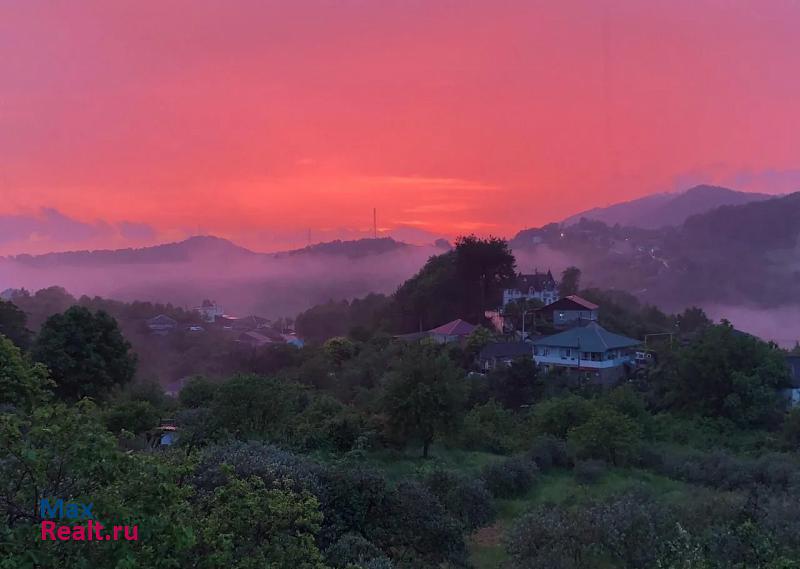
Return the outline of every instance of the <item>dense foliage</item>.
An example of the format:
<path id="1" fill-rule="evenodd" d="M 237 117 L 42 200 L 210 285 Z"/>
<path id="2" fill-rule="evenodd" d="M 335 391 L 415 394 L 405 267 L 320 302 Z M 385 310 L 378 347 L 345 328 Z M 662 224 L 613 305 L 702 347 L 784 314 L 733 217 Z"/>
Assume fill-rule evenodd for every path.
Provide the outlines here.
<path id="1" fill-rule="evenodd" d="M 401 341 L 386 335 L 382 318 L 354 320 L 350 302 L 346 327 L 301 349 L 284 346 L 228 354 L 215 374 L 190 375 L 177 397 L 133 374 L 135 363 L 123 329 L 98 300 L 59 307 L 28 346 L 0 336 L 0 568 L 98 567 L 180 569 L 281 567 L 355 569 L 501 567 L 684 569 L 789 569 L 800 559 L 800 413 L 786 410 L 777 394 L 788 378 L 779 348 L 710 321 L 696 308 L 672 317 L 614 292 L 592 291 L 607 307 L 600 318 L 640 335 L 668 330 L 667 340 L 658 344 L 656 362 L 615 386 L 601 387 L 583 379 L 541 371 L 527 358 L 479 374 L 474 356 L 491 335 L 482 328 L 461 345 Z M 369 300 L 390 315 L 403 299 L 418 298 L 415 317 L 447 309 L 424 300 L 422 290 L 439 290 L 441 274 L 461 274 L 473 284 L 458 300 L 476 308 L 496 292 L 512 267 L 498 243 L 461 240 L 454 251 L 436 258 L 396 298 Z M 93 503 L 97 521 L 138 526 L 138 540 L 63 543 L 41 540 L 41 497 Z M 52 290 L 38 300 L 58 304 L 64 296 Z"/>

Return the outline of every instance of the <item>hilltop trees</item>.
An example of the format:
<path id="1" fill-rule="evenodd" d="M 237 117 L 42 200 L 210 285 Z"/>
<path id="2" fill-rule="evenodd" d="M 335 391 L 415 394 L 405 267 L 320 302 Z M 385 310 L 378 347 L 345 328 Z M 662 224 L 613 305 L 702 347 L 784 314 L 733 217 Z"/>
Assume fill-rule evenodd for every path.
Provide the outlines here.
<path id="1" fill-rule="evenodd" d="M 34 358 L 47 366 L 56 385 L 56 393 L 63 398 L 72 399 L 103 396 L 113 387 L 127 383 L 133 378 L 137 360 L 130 350 L 131 346 L 123 336 L 115 320 L 104 311 L 93 313 L 84 307 L 74 306 L 62 313 L 51 316 L 43 325 L 33 349 Z"/>
<path id="2" fill-rule="evenodd" d="M 27 349 L 30 343 L 31 335 L 30 331 L 26 328 L 27 318 L 26 314 L 11 302 L 0 300 L 0 336 L 6 336 L 9 340 L 22 349 Z"/>
<path id="3" fill-rule="evenodd" d="M 715 417 L 723 417 L 743 425 L 766 424 L 775 413 L 777 401 L 776 389 L 788 383 L 788 371 L 783 361 L 781 352 L 773 346 L 747 334 L 736 331 L 727 321 L 723 323 L 705 328 L 691 344 L 676 351 L 657 372 L 656 377 L 661 387 L 666 405 L 672 408 Z"/>
<path id="4" fill-rule="evenodd" d="M 424 267 L 413 277 L 404 283 L 394 295 L 395 311 L 399 316 L 401 328 L 409 331 L 429 328 L 460 317 L 473 322 L 481 322 L 485 309 L 499 305 L 502 288 L 515 276 L 515 259 L 506 241 L 495 237 L 484 239 L 472 235 L 458 238 L 454 250 L 430 258 Z"/>
<path id="5" fill-rule="evenodd" d="M 561 281 L 559 285 L 559 296 L 564 297 L 577 294 L 580 288 L 580 283 L 581 273 L 580 269 L 574 266 L 570 266 L 562 272 Z"/>

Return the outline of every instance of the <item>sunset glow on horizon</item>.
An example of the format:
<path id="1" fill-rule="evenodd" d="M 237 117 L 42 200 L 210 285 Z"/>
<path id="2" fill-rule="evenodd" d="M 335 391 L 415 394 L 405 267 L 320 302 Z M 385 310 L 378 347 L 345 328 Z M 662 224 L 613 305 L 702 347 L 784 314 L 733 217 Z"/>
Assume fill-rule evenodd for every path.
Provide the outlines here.
<path id="1" fill-rule="evenodd" d="M 374 207 L 381 231 L 402 230 L 449 237 L 469 232 L 510 236 L 520 229 L 559 220 L 582 210 L 706 182 L 766 194 L 800 190 L 800 145 L 800 3 L 791 1 L 553 2 L 306 1 L 289 2 L 172 0 L 159 2 L 73 2 L 10 1 L 0 6 L 0 245 L 0 254 L 82 247 L 132 246 L 203 233 L 224 236 L 260 251 L 305 245 L 309 229 L 314 239 L 370 235 Z M 47 218 L 64 224 L 63 236 L 42 234 L 30 220 Z"/>

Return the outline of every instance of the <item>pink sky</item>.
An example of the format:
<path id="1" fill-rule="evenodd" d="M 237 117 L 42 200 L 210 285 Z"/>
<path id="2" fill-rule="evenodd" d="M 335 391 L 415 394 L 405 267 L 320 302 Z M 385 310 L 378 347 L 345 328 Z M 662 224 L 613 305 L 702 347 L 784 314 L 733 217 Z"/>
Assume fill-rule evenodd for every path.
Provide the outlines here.
<path id="1" fill-rule="evenodd" d="M 0 224 L 0 253 L 80 246 L 118 246 L 174 238 L 200 232 L 227 236 L 260 250 L 304 244 L 308 227 L 315 236 L 351 235 L 369 229 L 376 206 L 381 228 L 411 227 L 449 236 L 471 231 L 504 235 L 561 218 L 583 209 L 704 182 L 773 193 L 800 190 L 800 3 L 792 1 L 434 1 L 207 1 L 195 0 L 54 2 L 11 0 L 0 4 Z M 21 220 L 50 216 L 45 207 L 90 226 L 82 241 L 35 232 L 13 234 Z"/>

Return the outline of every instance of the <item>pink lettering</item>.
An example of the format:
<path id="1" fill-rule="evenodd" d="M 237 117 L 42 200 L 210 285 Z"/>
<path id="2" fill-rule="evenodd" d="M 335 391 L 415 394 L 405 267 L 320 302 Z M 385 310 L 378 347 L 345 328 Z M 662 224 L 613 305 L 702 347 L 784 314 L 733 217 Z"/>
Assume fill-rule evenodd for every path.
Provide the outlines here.
<path id="1" fill-rule="evenodd" d="M 52 521 L 44 520 L 41 527 L 42 535 L 41 539 L 46 540 L 50 539 L 55 541 L 56 539 L 54 532 L 56 527 L 56 523 Z"/>

